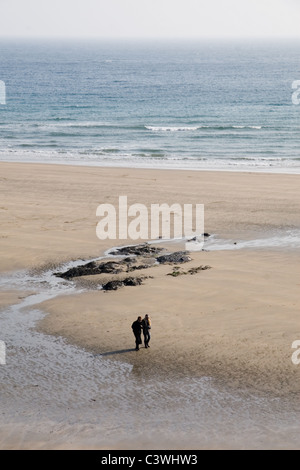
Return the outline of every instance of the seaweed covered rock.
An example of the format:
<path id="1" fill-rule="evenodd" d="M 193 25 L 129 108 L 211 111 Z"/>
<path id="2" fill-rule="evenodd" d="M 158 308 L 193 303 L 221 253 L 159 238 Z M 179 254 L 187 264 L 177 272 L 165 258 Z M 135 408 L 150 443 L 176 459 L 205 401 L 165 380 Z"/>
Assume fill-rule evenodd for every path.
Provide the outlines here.
<path id="1" fill-rule="evenodd" d="M 174 264 L 185 263 L 191 261 L 191 259 L 189 255 L 188 257 L 189 252 L 185 251 L 178 251 L 180 252 L 176 252 L 166 255 L 164 255 L 157 257 L 157 261 L 161 264 Z"/>
<path id="2" fill-rule="evenodd" d="M 159 253 L 164 249 L 152 246 L 146 243 L 144 244 L 132 246 L 127 246 L 115 249 L 114 251 L 109 254 L 111 254 L 115 256 L 118 255 L 131 255 L 140 256 L 155 255 Z"/>
<path id="3" fill-rule="evenodd" d="M 70 278 L 85 276 L 101 274 L 105 273 L 106 274 L 117 274 L 123 271 L 124 263 L 127 267 L 127 263 L 121 262 L 109 261 L 100 264 L 94 263 L 96 262 L 91 262 L 87 264 L 78 266 L 70 269 L 65 272 L 61 272 L 55 273 L 55 276 L 60 277 L 66 279 L 72 279 Z"/>
<path id="4" fill-rule="evenodd" d="M 102 286 L 102 289 L 106 291 L 112 290 L 116 290 L 124 286 L 138 286 L 142 284 L 143 279 L 141 278 L 128 277 L 121 281 L 122 280 L 113 280 L 108 282 Z"/>
<path id="5" fill-rule="evenodd" d="M 116 290 L 123 286 L 124 285 L 122 281 L 116 280 L 112 280 L 114 281 L 110 281 L 102 286 L 103 290 L 107 290 L 105 291 L 112 290 Z"/>
<path id="6" fill-rule="evenodd" d="M 142 284 L 142 278 L 138 278 L 128 277 L 123 282 L 124 285 L 127 286 L 138 286 Z"/>

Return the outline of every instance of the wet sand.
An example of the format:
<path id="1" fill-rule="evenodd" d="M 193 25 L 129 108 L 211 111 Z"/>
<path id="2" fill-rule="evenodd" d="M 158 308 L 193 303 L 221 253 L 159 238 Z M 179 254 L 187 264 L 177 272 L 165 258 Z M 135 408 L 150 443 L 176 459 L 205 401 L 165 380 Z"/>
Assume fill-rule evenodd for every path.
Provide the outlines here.
<path id="1" fill-rule="evenodd" d="M 147 279 L 141 287 L 124 287 L 116 292 L 91 291 L 76 295 L 56 298 L 41 304 L 41 308 L 49 313 L 39 325 L 40 331 L 64 336 L 70 343 L 79 345 L 91 352 L 131 364 L 143 376 L 160 377 L 167 376 L 216 377 L 234 388 L 250 387 L 255 392 L 269 392 L 277 396 L 286 396 L 300 391 L 299 370 L 291 361 L 291 343 L 300 336 L 299 320 L 299 287 L 297 279 L 300 257 L 289 253 L 229 252 L 224 253 L 214 252 L 193 254 L 193 260 L 188 266 L 210 265 L 212 270 L 202 271 L 195 275 L 185 275 L 174 278 L 166 274 L 173 272 L 171 266 L 155 267 L 149 270 L 154 279 Z M 130 326 L 139 314 L 143 317 L 147 312 L 153 321 L 151 349 L 132 352 L 134 341 Z"/>

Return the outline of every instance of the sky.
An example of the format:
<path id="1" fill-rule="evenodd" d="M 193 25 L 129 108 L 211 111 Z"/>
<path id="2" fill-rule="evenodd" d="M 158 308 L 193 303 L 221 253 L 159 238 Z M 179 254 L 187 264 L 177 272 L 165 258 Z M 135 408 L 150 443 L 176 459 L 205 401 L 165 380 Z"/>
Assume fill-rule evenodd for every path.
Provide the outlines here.
<path id="1" fill-rule="evenodd" d="M 283 38 L 300 37 L 300 0 L 0 0 L 0 37 L 46 37 L 69 38 L 107 38 L 111 39 L 128 38 L 156 38 L 173 39 L 192 38 Z"/>

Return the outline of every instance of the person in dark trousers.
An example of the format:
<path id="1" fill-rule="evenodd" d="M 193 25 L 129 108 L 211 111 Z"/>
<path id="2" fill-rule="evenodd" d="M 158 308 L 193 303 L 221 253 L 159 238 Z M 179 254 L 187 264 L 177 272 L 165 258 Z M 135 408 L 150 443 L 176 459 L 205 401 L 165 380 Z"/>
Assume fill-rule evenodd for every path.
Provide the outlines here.
<path id="1" fill-rule="evenodd" d="M 143 326 L 142 322 L 142 318 L 143 317 L 139 316 L 136 321 L 132 323 L 132 329 L 135 337 L 136 343 L 136 351 L 140 350 L 139 349 L 140 344 L 142 344 L 141 335 L 142 328 Z"/>
<path id="2" fill-rule="evenodd" d="M 151 337 L 150 338 L 151 321 L 147 313 L 145 316 L 145 317 L 142 322 L 143 327 L 143 331 L 145 348 L 149 348 L 150 347 L 149 344 Z"/>

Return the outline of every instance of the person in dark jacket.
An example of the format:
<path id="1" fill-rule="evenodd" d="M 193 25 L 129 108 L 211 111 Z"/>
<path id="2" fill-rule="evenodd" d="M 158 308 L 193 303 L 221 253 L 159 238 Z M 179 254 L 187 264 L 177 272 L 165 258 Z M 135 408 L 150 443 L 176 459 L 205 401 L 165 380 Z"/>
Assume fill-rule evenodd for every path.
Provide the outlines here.
<path id="1" fill-rule="evenodd" d="M 151 321 L 148 315 L 149 314 L 146 314 L 144 319 L 142 320 L 143 332 L 145 348 L 149 348 L 150 347 L 149 344 L 151 337 L 150 338 Z"/>
<path id="2" fill-rule="evenodd" d="M 142 344 L 141 335 L 142 328 L 143 326 L 142 322 L 142 318 L 143 317 L 139 316 L 136 321 L 132 323 L 132 329 L 135 337 L 136 343 L 136 351 L 140 350 L 139 349 L 140 344 Z"/>

